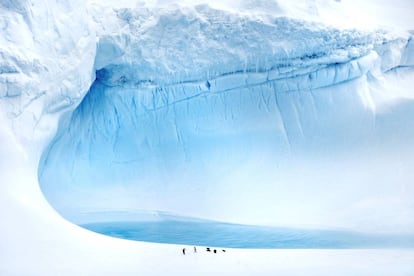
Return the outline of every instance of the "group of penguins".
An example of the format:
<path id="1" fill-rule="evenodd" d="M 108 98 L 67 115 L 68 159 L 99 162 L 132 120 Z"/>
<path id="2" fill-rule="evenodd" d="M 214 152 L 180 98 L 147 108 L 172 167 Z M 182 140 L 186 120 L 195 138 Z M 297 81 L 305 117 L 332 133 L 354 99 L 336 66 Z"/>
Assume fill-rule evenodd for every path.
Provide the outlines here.
<path id="1" fill-rule="evenodd" d="M 213 252 L 215 254 L 219 251 L 216 249 L 212 249 L 209 247 L 207 247 L 206 250 L 208 252 Z M 182 254 L 185 255 L 186 253 L 186 248 L 183 248 L 182 250 Z M 194 253 L 197 253 L 197 249 L 194 245 L 193 251 L 194 249 Z M 226 252 L 226 250 L 224 249 L 220 250 L 223 252 Z"/>

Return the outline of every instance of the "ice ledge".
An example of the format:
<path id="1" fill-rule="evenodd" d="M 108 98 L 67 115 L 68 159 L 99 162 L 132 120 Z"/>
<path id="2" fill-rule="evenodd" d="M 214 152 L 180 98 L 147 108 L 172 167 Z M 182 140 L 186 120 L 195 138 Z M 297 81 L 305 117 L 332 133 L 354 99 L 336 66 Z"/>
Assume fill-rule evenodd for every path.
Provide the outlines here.
<path id="1" fill-rule="evenodd" d="M 396 67 L 410 65 L 412 61 L 412 42 L 409 34 L 396 36 L 381 30 L 374 32 L 366 32 L 354 29 L 340 30 L 317 23 L 284 17 L 278 17 L 265 21 L 254 19 L 244 15 L 217 10 L 205 5 L 187 9 L 167 9 L 163 10 L 145 9 L 123 9 L 116 11 L 118 28 L 117 34 L 104 34 L 98 44 L 95 65 L 98 81 L 107 86 L 114 87 L 135 88 L 155 91 L 159 89 L 176 90 L 186 89 L 198 93 L 218 93 L 239 88 L 260 85 L 268 83 L 275 86 L 277 91 L 284 92 L 315 89 L 349 81 L 358 78 L 370 71 L 374 74 L 384 72 Z"/>

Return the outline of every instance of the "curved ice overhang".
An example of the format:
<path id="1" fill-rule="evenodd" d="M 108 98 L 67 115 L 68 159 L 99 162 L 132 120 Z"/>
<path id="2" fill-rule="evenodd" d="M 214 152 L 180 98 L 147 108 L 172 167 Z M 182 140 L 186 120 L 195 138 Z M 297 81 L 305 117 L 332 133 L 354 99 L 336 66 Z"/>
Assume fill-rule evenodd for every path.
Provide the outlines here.
<path id="1" fill-rule="evenodd" d="M 115 86 L 148 90 L 155 89 L 180 89 L 204 91 L 215 93 L 238 88 L 262 85 L 268 83 L 276 87 L 279 92 L 302 91 L 330 86 L 358 78 L 364 75 L 369 71 L 373 74 L 378 74 L 399 66 L 408 66 L 412 64 L 410 60 L 410 36 L 400 37 L 380 30 L 374 33 L 365 31 L 336 29 L 320 24 L 283 17 L 265 21 L 213 9 L 207 6 L 200 5 L 190 9 L 167 10 L 162 12 L 146 9 L 121 9 L 117 11 L 120 29 L 116 35 L 105 35 L 99 40 L 95 62 L 98 82 L 111 87 Z"/>
<path id="2" fill-rule="evenodd" d="M 292 224 L 327 224 L 357 225 L 364 216 L 360 206 L 368 206 L 369 212 L 392 203 L 405 212 L 403 216 L 411 212 L 406 199 L 390 184 L 394 178 L 385 172 L 382 154 L 379 149 L 384 146 L 388 152 L 401 141 L 413 136 L 411 124 L 398 121 L 393 125 L 376 110 L 378 102 L 370 84 L 380 83 L 385 73 L 399 68 L 412 66 L 412 40 L 408 37 L 396 37 L 384 32 L 370 33 L 353 30 L 338 30 L 318 24 L 287 18 L 277 18 L 270 22 L 263 22 L 208 9 L 202 6 L 193 11 L 171 10 L 158 14 L 151 11 L 122 10 L 118 12 L 121 27 L 118 34 L 103 36 L 99 41 L 95 60 L 96 80 L 81 103 L 73 113 L 61 120 L 60 129 L 44 154 L 39 167 L 39 180 L 46 197 L 63 216 L 77 223 L 85 223 L 92 219 L 89 215 L 101 212 L 162 210 L 187 215 L 251 223 Z M 382 171 L 375 180 L 386 179 L 375 192 L 367 192 L 374 184 L 366 181 L 372 173 L 371 163 Z M 348 203 L 351 211 L 334 216 Z M 411 114 L 408 107 L 397 112 L 401 116 Z M 386 225 L 390 223 L 379 218 L 375 225 Z M 351 174 L 343 176 L 342 167 L 349 168 Z M 403 168 L 403 184 L 410 179 Z M 398 154 L 405 148 L 405 144 L 397 147 Z M 375 194 L 381 200 L 371 202 Z"/>
<path id="3" fill-rule="evenodd" d="M 281 17 L 274 19 L 270 22 L 261 22 L 250 18 L 211 9 L 200 5 L 195 11 L 186 11 L 175 10 L 159 15 L 146 10 L 138 11 L 122 10 L 118 12 L 119 19 L 124 23 L 119 34 L 102 37 L 99 43 L 95 66 L 99 70 L 106 67 L 110 74 L 105 77 L 107 84 L 111 86 L 119 84 L 133 86 L 147 82 L 162 86 L 180 82 L 214 79 L 226 74 L 238 73 L 271 72 L 270 78 L 284 78 L 313 72 L 330 65 L 346 63 L 369 54 L 375 45 L 389 42 L 393 38 L 388 38 L 384 32 L 371 33 L 354 30 L 341 30 L 314 23 Z"/>

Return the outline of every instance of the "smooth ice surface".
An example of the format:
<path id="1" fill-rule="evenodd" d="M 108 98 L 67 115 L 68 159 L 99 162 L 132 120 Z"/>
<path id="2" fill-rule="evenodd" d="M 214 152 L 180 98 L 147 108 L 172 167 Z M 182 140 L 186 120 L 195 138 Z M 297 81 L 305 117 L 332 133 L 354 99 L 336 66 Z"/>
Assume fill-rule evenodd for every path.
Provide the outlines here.
<path id="1" fill-rule="evenodd" d="M 379 234 L 371 234 L 340 230 L 301 229 L 289 228 L 282 228 L 233 224 L 183 217 L 178 217 L 166 214 L 160 214 L 155 218 L 138 221 L 117 221 L 82 224 L 81 226 L 92 231 L 118 238 L 141 241 L 200 246 L 229 248 L 284 249 L 288 248 L 295 249 L 313 248 L 330 249 L 381 248 L 414 248 L 414 235 L 406 234 L 393 235 Z"/>

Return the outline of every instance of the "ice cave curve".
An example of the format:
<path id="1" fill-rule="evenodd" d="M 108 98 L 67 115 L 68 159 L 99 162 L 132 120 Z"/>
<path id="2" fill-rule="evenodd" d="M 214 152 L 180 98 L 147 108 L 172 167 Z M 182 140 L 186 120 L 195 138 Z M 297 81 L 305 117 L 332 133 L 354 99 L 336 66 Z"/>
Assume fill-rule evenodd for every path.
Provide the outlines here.
<path id="1" fill-rule="evenodd" d="M 411 188 L 403 192 L 393 184 L 394 176 L 381 169 L 386 168 L 402 170 L 402 182 L 409 181 L 404 163 L 413 159 L 410 138 L 414 137 L 414 122 L 392 118 L 413 116 L 413 100 L 386 106 L 394 112 L 383 112 L 382 100 L 385 96 L 376 90 L 385 78 L 399 78 L 412 73 L 414 62 L 414 43 L 410 35 L 396 37 L 385 31 L 369 32 L 354 30 L 341 30 L 315 23 L 282 17 L 261 21 L 200 5 L 193 10 L 167 10 L 163 11 L 120 9 L 117 15 L 122 27 L 117 34 L 100 36 L 95 61 L 96 79 L 77 109 L 62 116 L 57 134 L 43 154 L 39 167 L 39 183 L 44 194 L 53 207 L 67 219 L 78 224 L 107 221 L 154 219 L 163 212 L 240 223 L 295 226 L 300 225 L 317 225 L 340 227 L 370 226 L 386 228 L 400 218 L 389 218 L 394 213 L 376 214 L 389 204 L 404 205 L 414 192 Z M 371 203 L 373 196 L 384 201 Z M 400 160 L 402 165 L 387 163 Z"/>

